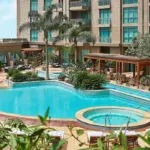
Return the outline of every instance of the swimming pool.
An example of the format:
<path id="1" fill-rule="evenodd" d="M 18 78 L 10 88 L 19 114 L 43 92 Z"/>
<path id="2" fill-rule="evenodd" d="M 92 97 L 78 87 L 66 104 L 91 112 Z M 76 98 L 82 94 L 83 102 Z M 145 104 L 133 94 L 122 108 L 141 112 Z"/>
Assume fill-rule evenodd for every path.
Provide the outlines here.
<path id="1" fill-rule="evenodd" d="M 76 112 L 82 109 L 90 107 L 101 106 L 118 106 L 123 107 L 138 108 L 145 111 L 150 111 L 150 103 L 149 101 L 145 101 L 134 98 L 134 100 L 128 96 L 122 96 L 122 95 L 111 92 L 109 90 L 97 91 L 83 91 L 77 90 L 72 87 L 69 85 L 60 82 L 50 81 L 44 81 L 42 82 L 36 82 L 22 83 L 16 84 L 10 89 L 5 89 L 0 90 L 0 111 L 16 114 L 28 116 L 37 116 L 37 114 L 39 114 L 43 115 L 48 106 L 50 107 L 50 116 L 53 118 L 67 118 L 74 119 L 75 117 Z"/>
<path id="2" fill-rule="evenodd" d="M 106 84 L 105 87 L 108 88 L 113 89 L 118 91 L 123 92 L 137 96 L 140 96 L 141 97 L 150 99 L 150 92 L 146 92 L 141 90 L 135 89 L 130 88 L 126 87 L 113 84 Z"/>
<path id="3" fill-rule="evenodd" d="M 76 117 L 79 122 L 86 125 L 86 126 L 90 125 L 90 126 L 99 128 L 101 127 L 105 127 L 115 129 L 122 127 L 126 128 L 128 124 L 128 129 L 135 129 L 143 127 L 149 125 L 150 120 L 150 113 L 137 109 L 130 108 L 126 107 L 118 107 L 112 106 L 110 107 L 106 106 L 104 107 L 93 107 L 81 110 L 80 111 L 76 113 Z"/>
<path id="4" fill-rule="evenodd" d="M 54 80 L 58 79 L 58 78 L 61 73 L 62 72 L 57 72 L 53 73 L 49 73 L 49 78 Z M 46 75 L 46 72 L 44 71 L 38 71 L 37 73 L 39 77 L 44 77 L 45 79 Z"/>

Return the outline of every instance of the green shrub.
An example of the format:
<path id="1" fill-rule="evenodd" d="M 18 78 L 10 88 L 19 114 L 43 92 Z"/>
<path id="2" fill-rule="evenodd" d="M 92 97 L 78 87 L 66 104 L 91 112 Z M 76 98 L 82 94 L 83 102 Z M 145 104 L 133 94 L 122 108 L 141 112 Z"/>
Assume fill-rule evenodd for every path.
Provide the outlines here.
<path id="1" fill-rule="evenodd" d="M 86 90 L 93 90 L 102 89 L 103 87 L 103 83 L 104 85 L 107 81 L 106 82 L 106 77 L 104 75 L 94 74 L 95 75 L 91 74 L 87 74 L 89 73 L 86 71 L 79 71 L 73 74 L 72 72 L 72 83 L 74 87 L 78 89 L 78 88 Z"/>
<path id="2" fill-rule="evenodd" d="M 14 72 L 9 72 L 11 73 L 12 81 L 15 82 L 22 82 L 31 81 L 35 81 L 46 80 L 44 78 L 40 77 L 38 77 L 36 73 L 32 72 L 30 72 L 24 73 L 24 74 L 19 71 L 18 72 L 16 71 L 12 71 Z"/>
<path id="3" fill-rule="evenodd" d="M 8 76 L 10 77 L 17 73 L 21 72 L 20 71 L 16 69 L 9 69 L 8 72 Z"/>
<path id="4" fill-rule="evenodd" d="M 66 75 L 62 73 L 58 76 L 58 78 L 59 80 L 64 81 L 66 77 Z"/>
<path id="5" fill-rule="evenodd" d="M 84 78 L 80 87 L 81 89 L 90 90 L 95 90 L 102 89 L 103 88 L 103 84 L 107 83 L 106 82 L 106 77 L 104 75 L 100 75 L 96 74 L 96 75 L 89 74 L 87 78 L 85 80 Z"/>
<path id="6" fill-rule="evenodd" d="M 72 75 L 72 84 L 73 84 L 75 88 L 80 88 L 83 80 L 87 78 L 88 76 L 88 75 L 87 71 L 79 71 L 73 74 Z"/>
<path id="7" fill-rule="evenodd" d="M 27 79 L 26 75 L 20 72 L 13 74 L 12 77 L 12 81 L 15 82 L 22 82 L 27 80 Z"/>

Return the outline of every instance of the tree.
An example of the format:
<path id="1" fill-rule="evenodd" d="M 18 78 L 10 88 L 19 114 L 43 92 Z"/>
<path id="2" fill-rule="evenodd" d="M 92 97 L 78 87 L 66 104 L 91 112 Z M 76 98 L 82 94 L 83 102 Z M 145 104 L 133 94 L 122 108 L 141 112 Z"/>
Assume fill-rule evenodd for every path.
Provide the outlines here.
<path id="1" fill-rule="evenodd" d="M 92 34 L 88 29 L 86 25 L 79 23 L 69 21 L 68 23 L 68 21 L 61 24 L 60 23 L 58 35 L 55 39 L 54 41 L 54 45 L 57 41 L 62 40 L 66 40 L 66 42 L 74 43 L 71 45 L 73 46 L 71 46 L 74 52 L 74 61 L 76 64 L 78 60 L 77 59 L 77 49 L 78 43 L 79 41 L 84 43 L 88 43 L 92 42 L 94 45 L 95 41 L 95 37 Z"/>
<path id="2" fill-rule="evenodd" d="M 66 18 L 65 16 L 61 15 L 55 15 L 55 17 L 53 12 L 56 10 L 57 12 L 57 7 L 59 6 L 55 5 L 51 5 L 43 15 L 39 14 L 38 12 L 31 14 L 29 14 L 29 17 L 34 17 L 36 21 L 30 22 L 25 23 L 20 26 L 19 31 L 22 32 L 24 30 L 29 28 L 30 29 L 35 29 L 39 31 L 42 31 L 44 34 L 45 49 L 46 61 L 46 79 L 49 79 L 49 68 L 48 51 L 48 32 L 57 31 L 58 28 L 60 23 Z"/>
<path id="3" fill-rule="evenodd" d="M 130 45 L 129 46 L 127 50 L 125 51 L 125 55 L 134 56 L 136 56 L 140 58 L 149 58 L 150 56 L 150 34 L 147 34 L 143 35 L 139 34 L 135 39 L 134 37 L 132 44 Z"/>

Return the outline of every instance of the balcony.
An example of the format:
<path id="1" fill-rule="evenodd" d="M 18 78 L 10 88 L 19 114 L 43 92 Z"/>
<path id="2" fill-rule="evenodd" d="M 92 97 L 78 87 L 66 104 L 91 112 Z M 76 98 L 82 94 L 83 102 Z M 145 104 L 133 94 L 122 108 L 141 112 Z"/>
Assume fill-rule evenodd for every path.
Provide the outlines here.
<path id="1" fill-rule="evenodd" d="M 111 23 L 111 18 L 99 18 L 98 23 L 98 24 L 103 25 L 110 25 Z"/>
<path id="2" fill-rule="evenodd" d="M 75 19 L 71 19 L 71 21 L 84 24 L 86 25 L 90 25 L 91 23 L 90 19 L 88 17 L 87 19 L 81 18 L 77 18 Z"/>
<path id="3" fill-rule="evenodd" d="M 85 0 L 81 0 L 79 1 L 71 1 L 70 4 L 70 10 L 76 10 L 74 11 L 79 10 L 88 10 L 90 7 L 90 2 L 88 0 L 84 1 Z"/>
<path id="4" fill-rule="evenodd" d="M 98 5 L 101 6 L 111 5 L 111 0 L 98 0 Z"/>
<path id="5" fill-rule="evenodd" d="M 111 37 L 100 37 L 99 40 L 101 43 L 111 43 Z"/>

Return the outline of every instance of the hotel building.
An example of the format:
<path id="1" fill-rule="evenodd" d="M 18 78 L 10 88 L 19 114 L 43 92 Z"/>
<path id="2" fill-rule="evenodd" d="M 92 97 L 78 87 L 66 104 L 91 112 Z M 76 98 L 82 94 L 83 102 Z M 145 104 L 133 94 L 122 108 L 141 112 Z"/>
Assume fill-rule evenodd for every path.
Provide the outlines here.
<path id="1" fill-rule="evenodd" d="M 59 8 L 57 13 L 65 14 L 71 20 L 76 20 L 85 24 L 88 25 L 93 34 L 96 38 L 96 42 L 95 45 L 88 48 L 84 46 L 81 42 L 78 47 L 78 56 L 81 60 L 85 54 L 90 53 L 108 53 L 119 54 L 117 53 L 123 54 L 124 51 L 132 41 L 132 39 L 138 35 L 138 33 L 149 33 L 150 21 L 150 0 L 17 0 L 17 38 L 26 38 L 30 43 L 40 45 L 43 41 L 43 33 L 36 30 L 29 29 L 19 34 L 19 26 L 26 22 L 34 20 L 30 17 L 29 19 L 28 14 L 36 11 L 41 14 L 43 14 L 47 7 L 53 4 L 59 4 Z M 49 39 L 49 45 L 53 44 L 52 43 L 52 38 L 56 36 L 56 33 L 50 33 L 50 31 L 48 35 Z M 66 43 L 61 42 L 62 45 Z"/>

